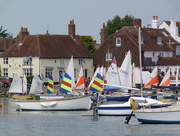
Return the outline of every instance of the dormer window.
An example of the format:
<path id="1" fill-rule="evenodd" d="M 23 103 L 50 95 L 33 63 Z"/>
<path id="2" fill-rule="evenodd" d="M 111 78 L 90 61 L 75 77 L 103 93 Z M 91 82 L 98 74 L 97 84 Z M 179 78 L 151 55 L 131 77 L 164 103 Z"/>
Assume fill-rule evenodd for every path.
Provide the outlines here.
<path id="1" fill-rule="evenodd" d="M 119 37 L 117 38 L 116 39 L 116 47 L 122 46 L 121 45 L 121 38 Z"/>
<path id="2" fill-rule="evenodd" d="M 158 45 L 162 45 L 162 38 L 163 37 L 159 36 L 157 38 L 157 43 Z"/>
<path id="3" fill-rule="evenodd" d="M 144 38 L 145 37 L 141 36 L 141 44 L 144 44 Z"/>

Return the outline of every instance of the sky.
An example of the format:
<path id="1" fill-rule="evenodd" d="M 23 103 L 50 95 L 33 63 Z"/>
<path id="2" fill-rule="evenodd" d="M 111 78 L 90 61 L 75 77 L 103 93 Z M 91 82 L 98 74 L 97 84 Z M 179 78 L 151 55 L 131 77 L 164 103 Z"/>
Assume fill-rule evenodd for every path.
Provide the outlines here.
<path id="1" fill-rule="evenodd" d="M 100 29 L 102 28 L 103 24 L 112 19 L 117 15 L 123 18 L 127 14 L 133 16 L 142 20 L 142 26 L 148 26 L 148 24 L 151 24 L 152 18 L 154 16 L 158 16 L 160 23 L 165 20 L 168 21 L 173 18 L 178 22 L 180 22 L 180 0 L 0 0 L 0 26 L 3 26 L 3 29 L 7 29 L 7 33 L 13 34 L 13 37 L 16 37 L 19 32 L 21 27 L 28 28 L 29 33 L 32 35 L 41 34 L 45 34 L 47 29 L 51 35 L 55 34 L 66 35 L 68 34 L 68 24 L 73 18 L 76 25 L 76 35 L 89 35 L 93 37 L 99 44 L 100 40 Z"/>

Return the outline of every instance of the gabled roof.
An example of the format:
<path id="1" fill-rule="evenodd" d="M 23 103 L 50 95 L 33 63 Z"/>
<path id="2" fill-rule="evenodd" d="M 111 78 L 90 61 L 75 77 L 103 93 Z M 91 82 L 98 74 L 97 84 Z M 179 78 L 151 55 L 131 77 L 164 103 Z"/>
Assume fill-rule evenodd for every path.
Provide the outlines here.
<path id="1" fill-rule="evenodd" d="M 160 66 L 173 66 L 180 65 L 180 57 L 160 57 L 158 60 L 157 65 Z"/>
<path id="2" fill-rule="evenodd" d="M 81 36 L 75 36 L 75 39 L 68 35 L 26 35 L 22 43 L 17 43 L 12 46 L 1 55 L 0 56 L 5 57 L 20 57 L 33 55 L 31 56 L 37 56 L 43 58 L 62 58 L 71 57 L 73 54 L 73 57 L 82 58 L 92 58 L 89 52 L 86 47 L 83 43 L 80 37 Z"/>
<path id="3" fill-rule="evenodd" d="M 169 26 L 170 26 L 170 21 L 163 21 Z M 176 26 L 179 27 L 180 27 L 180 22 L 176 22 Z"/>
<path id="4" fill-rule="evenodd" d="M 124 26 L 124 27 L 117 31 L 113 34 L 109 36 L 97 51 L 95 54 L 94 61 L 94 65 L 103 65 L 106 67 L 107 67 L 112 63 L 106 61 L 106 53 L 112 53 L 112 57 L 116 56 L 118 68 L 119 67 L 120 67 L 125 57 L 126 53 L 130 50 L 132 54 L 132 63 L 135 63 L 136 66 L 139 66 L 139 53 L 138 34 L 138 30 L 136 27 L 132 26 Z M 175 41 L 165 29 L 142 28 L 141 28 L 141 36 L 143 37 L 144 41 L 141 47 L 142 52 L 147 51 L 172 51 L 173 53 L 174 49 L 170 46 L 169 45 L 169 39 L 171 42 L 175 42 Z M 121 45 L 120 47 L 116 47 L 116 38 L 119 37 L 121 38 Z M 158 36 L 162 37 L 162 45 L 157 44 L 157 38 Z"/>

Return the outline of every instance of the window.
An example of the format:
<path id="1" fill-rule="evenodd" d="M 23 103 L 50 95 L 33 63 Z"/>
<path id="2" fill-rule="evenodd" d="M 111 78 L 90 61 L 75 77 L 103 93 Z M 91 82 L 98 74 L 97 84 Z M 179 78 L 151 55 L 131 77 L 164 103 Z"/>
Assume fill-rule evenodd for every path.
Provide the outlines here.
<path id="1" fill-rule="evenodd" d="M 112 53 L 106 53 L 106 61 L 111 61 L 112 59 Z"/>
<path id="2" fill-rule="evenodd" d="M 164 54 L 163 53 L 159 53 L 159 56 L 162 57 L 163 57 Z"/>
<path id="3" fill-rule="evenodd" d="M 157 38 L 157 44 L 162 45 L 162 38 L 163 37 L 159 36 Z"/>
<path id="4" fill-rule="evenodd" d="M 141 44 L 144 44 L 144 38 L 145 37 L 141 36 Z"/>
<path id="5" fill-rule="evenodd" d="M 155 57 L 155 53 L 153 51 L 153 59 Z"/>
<path id="6" fill-rule="evenodd" d="M 46 69 L 45 70 L 45 77 L 48 78 L 48 75 L 52 75 L 52 73 L 53 69 L 48 69 L 50 68 Z"/>
<path id="7" fill-rule="evenodd" d="M 32 73 L 32 69 L 30 68 L 23 68 L 23 74 L 27 75 L 25 76 L 29 76 L 34 75 Z"/>
<path id="8" fill-rule="evenodd" d="M 8 64 L 8 58 L 6 56 L 4 59 L 3 57 L 3 62 L 4 64 Z"/>
<path id="9" fill-rule="evenodd" d="M 64 59 L 60 59 L 60 65 L 64 65 Z"/>
<path id="10" fill-rule="evenodd" d="M 23 65 L 32 65 L 32 57 L 23 57 Z"/>
<path id="11" fill-rule="evenodd" d="M 116 38 L 116 46 L 121 46 L 121 38 Z"/>
<path id="12" fill-rule="evenodd" d="M 158 69 L 158 74 L 161 74 L 161 69 Z"/>
<path id="13" fill-rule="evenodd" d="M 3 75 L 4 77 L 8 77 L 8 69 L 7 68 L 3 68 Z"/>
<path id="14" fill-rule="evenodd" d="M 83 59 L 79 59 L 79 65 L 83 65 Z"/>

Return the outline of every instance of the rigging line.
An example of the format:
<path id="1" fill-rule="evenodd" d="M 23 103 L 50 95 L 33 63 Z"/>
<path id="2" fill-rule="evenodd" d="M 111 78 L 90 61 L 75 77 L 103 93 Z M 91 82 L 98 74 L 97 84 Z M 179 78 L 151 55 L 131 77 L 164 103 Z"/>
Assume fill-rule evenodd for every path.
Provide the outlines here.
<path id="1" fill-rule="evenodd" d="M 180 0 L 177 0 L 177 2 L 176 7 L 175 7 L 173 12 L 172 13 L 172 17 L 173 19 L 177 11 L 180 1 Z"/>

